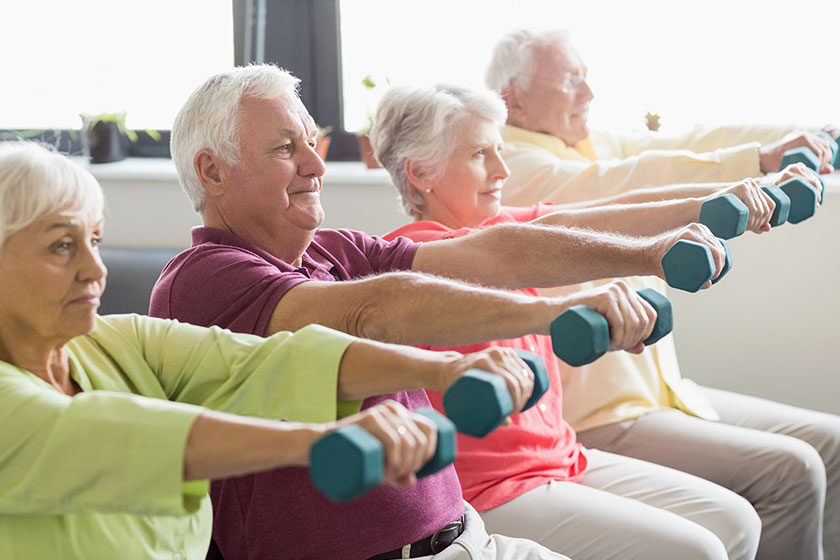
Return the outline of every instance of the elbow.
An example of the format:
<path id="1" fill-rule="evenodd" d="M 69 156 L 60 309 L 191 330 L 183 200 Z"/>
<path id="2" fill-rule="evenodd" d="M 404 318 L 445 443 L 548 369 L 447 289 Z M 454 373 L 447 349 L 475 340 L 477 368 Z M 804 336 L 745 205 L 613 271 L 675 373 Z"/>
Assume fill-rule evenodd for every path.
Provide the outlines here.
<path id="1" fill-rule="evenodd" d="M 408 322 L 412 316 L 409 303 L 412 294 L 417 292 L 411 287 L 416 284 L 414 276 L 421 276 L 414 273 L 390 273 L 370 279 L 375 283 L 375 289 L 368 292 L 368 296 L 354 304 L 345 321 L 347 332 L 359 337 L 389 343 L 411 344 L 410 336 L 406 336 Z"/>

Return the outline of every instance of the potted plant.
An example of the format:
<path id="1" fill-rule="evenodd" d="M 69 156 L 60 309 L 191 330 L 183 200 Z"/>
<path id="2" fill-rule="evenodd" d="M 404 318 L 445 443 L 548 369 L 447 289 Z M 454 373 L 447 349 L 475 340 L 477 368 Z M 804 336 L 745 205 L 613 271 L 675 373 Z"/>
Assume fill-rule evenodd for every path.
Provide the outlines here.
<path id="1" fill-rule="evenodd" d="M 115 113 L 81 114 L 83 138 L 85 142 L 85 147 L 91 163 L 105 163 L 119 161 L 125 159 L 128 153 L 129 141 L 137 141 L 136 133 L 126 128 L 125 123 L 125 111 Z"/>
<path id="2" fill-rule="evenodd" d="M 373 152 L 368 135 L 373 126 L 374 122 L 373 112 L 376 110 L 369 107 L 366 125 L 362 129 L 357 132 L 357 137 L 361 158 L 368 169 L 381 168 L 382 166 L 376 159 Z M 370 74 L 369 74 L 362 79 L 362 84 L 369 92 L 371 96 L 378 87 L 377 83 Z M 386 77 L 384 78 L 386 85 L 390 85 L 390 80 Z M 375 99 L 373 104 L 375 107 L 375 101 L 379 99 Z"/>
<path id="3" fill-rule="evenodd" d="M 331 125 L 323 128 L 316 125 L 316 145 L 315 150 L 321 158 L 322 160 L 326 161 L 329 147 L 331 141 L 330 134 L 332 130 Z"/>

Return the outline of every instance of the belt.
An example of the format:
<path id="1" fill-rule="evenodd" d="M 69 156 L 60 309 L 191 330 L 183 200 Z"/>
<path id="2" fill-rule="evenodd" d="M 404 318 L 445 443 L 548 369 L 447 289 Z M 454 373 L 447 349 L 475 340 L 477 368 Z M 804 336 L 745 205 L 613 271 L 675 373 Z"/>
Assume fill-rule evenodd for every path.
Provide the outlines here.
<path id="1" fill-rule="evenodd" d="M 409 558 L 415 558 L 435 554 L 442 551 L 450 545 L 463 533 L 465 524 L 465 517 L 463 514 L 459 519 L 446 525 L 431 535 L 418 540 L 409 545 L 410 551 Z M 403 546 L 396 549 L 370 557 L 368 560 L 384 560 L 399 559 L 403 558 Z"/>

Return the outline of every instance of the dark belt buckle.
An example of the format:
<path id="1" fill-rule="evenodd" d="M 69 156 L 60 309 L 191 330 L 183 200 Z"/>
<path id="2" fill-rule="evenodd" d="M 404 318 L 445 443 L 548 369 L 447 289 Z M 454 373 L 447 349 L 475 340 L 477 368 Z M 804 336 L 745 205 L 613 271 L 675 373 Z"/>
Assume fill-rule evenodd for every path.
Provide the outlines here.
<path id="1" fill-rule="evenodd" d="M 464 519 L 463 517 L 459 520 L 448 524 L 437 531 L 430 537 L 430 547 L 433 554 L 439 553 L 453 543 L 463 531 L 464 525 Z"/>

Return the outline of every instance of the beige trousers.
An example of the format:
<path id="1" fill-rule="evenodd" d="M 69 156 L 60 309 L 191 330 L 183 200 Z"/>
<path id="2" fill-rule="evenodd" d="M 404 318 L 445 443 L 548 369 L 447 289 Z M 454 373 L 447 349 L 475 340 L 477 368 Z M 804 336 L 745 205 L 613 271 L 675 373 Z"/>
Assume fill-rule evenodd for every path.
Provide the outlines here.
<path id="1" fill-rule="evenodd" d="M 758 559 L 840 560 L 840 417 L 729 392 L 703 388 L 722 418 L 720 422 L 710 422 L 673 410 L 652 413 L 636 419 L 580 432 L 577 436 L 584 445 L 660 464 L 704 478 L 741 495 L 753 505 L 762 521 L 761 538 L 757 555 Z"/>
<path id="2" fill-rule="evenodd" d="M 658 465 L 597 450 L 588 450 L 589 465 L 581 482 L 554 482 L 540 486 L 498 507 L 480 512 L 489 531 L 531 539 L 575 559 L 668 560 L 750 560 L 755 556 L 760 530 L 760 523 L 757 515 L 748 502 L 733 492 L 700 478 Z"/>

